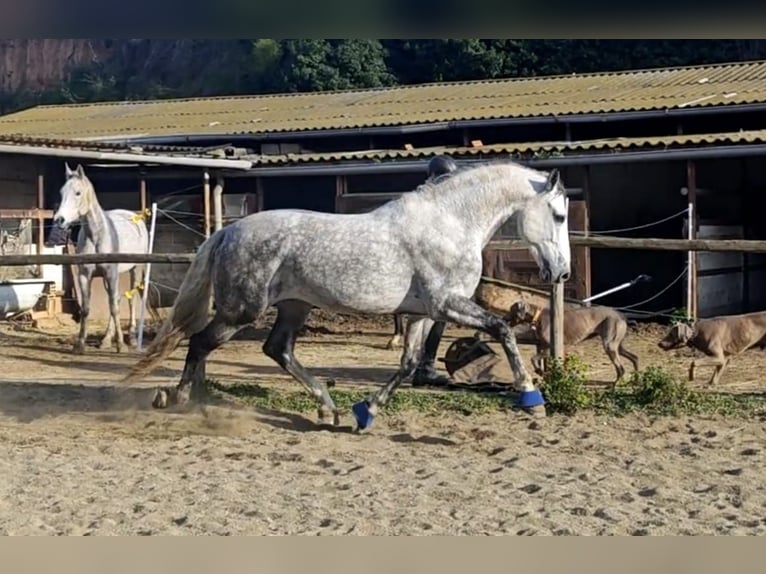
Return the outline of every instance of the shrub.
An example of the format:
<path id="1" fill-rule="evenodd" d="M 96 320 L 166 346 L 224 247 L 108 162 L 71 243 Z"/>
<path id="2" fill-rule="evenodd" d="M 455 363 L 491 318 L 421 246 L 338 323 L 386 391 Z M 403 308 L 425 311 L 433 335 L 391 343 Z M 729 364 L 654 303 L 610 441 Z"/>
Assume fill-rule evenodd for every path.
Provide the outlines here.
<path id="1" fill-rule="evenodd" d="M 688 387 L 684 381 L 677 380 L 660 366 L 651 366 L 643 370 L 633 373 L 629 382 L 629 386 L 632 392 L 634 403 L 637 407 L 674 415 L 687 411 L 696 396 Z"/>
<path id="2" fill-rule="evenodd" d="M 573 414 L 579 410 L 590 405 L 591 398 L 585 387 L 587 379 L 586 374 L 587 368 L 577 355 L 570 354 L 565 356 L 563 361 L 550 357 L 548 361 L 548 367 L 543 376 L 543 381 L 540 385 L 540 389 L 547 403 L 547 412 L 552 413 Z"/>

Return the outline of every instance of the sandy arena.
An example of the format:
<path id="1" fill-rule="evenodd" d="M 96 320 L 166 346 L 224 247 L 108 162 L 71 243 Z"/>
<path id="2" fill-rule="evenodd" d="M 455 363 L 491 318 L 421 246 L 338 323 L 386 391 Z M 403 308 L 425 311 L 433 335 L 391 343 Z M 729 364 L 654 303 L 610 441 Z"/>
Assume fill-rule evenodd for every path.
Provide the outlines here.
<path id="1" fill-rule="evenodd" d="M 3 374 L 0 386 L 0 533 L 6 535 L 242 534 L 391 535 L 471 534 L 476 535 L 766 535 L 766 483 L 763 479 L 766 420 L 709 418 L 556 416 L 537 421 L 521 413 L 465 416 L 381 415 L 366 435 L 316 430 L 312 416 L 212 406 L 175 413 L 150 409 L 154 385 L 176 382 L 186 346 L 142 385 L 114 388 L 136 356 L 89 347 L 84 357 L 70 354 L 76 326 L 43 332 L 3 324 L 0 339 Z M 333 334 L 310 334 L 300 338 L 295 352 L 308 368 L 343 385 L 379 385 L 396 367 L 399 352 L 384 349 L 391 330 L 391 320 L 365 326 L 342 321 L 326 326 Z M 300 388 L 260 351 L 261 340 L 234 340 L 212 355 L 207 375 L 224 383 L 249 381 Z M 641 327 L 625 340 L 645 365 L 660 364 L 680 375 L 686 372 L 690 352 L 664 354 L 655 346 L 662 329 Z M 726 371 L 720 386 L 731 392 L 764 392 L 765 354 L 753 350 Z M 594 381 L 611 381 L 613 370 L 597 341 L 573 349 L 587 360 Z M 455 336 L 466 332 L 449 327 L 439 357 Z M 701 368 L 699 386 L 711 373 Z M 521 347 L 527 359 L 534 348 Z M 352 424 L 349 412 L 342 423 Z"/>

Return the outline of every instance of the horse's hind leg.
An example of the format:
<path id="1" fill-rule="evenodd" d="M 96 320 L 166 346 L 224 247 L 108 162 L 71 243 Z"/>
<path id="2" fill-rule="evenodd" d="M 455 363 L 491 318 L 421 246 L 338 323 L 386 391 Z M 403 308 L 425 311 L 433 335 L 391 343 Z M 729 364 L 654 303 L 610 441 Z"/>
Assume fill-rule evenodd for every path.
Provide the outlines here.
<path id="1" fill-rule="evenodd" d="M 449 378 L 437 372 L 434 366 L 439 345 L 446 327 L 446 323 L 442 321 L 436 321 L 431 328 L 426 339 L 422 356 L 415 373 L 413 381 L 413 385 L 421 385 L 426 384 L 437 385 L 449 383 Z"/>
<path id="2" fill-rule="evenodd" d="M 402 345 L 402 340 L 404 332 L 403 320 L 403 316 L 400 314 L 393 314 L 394 324 L 394 333 L 391 338 L 387 344 L 386 348 L 391 349 L 400 348 Z"/>
<path id="3" fill-rule="evenodd" d="M 319 416 L 320 422 L 324 422 L 331 414 L 334 426 L 339 424 L 339 414 L 326 386 L 314 378 L 296 358 L 294 354 L 295 337 L 304 324 L 312 308 L 309 304 L 295 300 L 281 302 L 277 304 L 277 318 L 262 348 L 264 353 L 278 364 L 297 381 L 305 386 L 319 404 Z"/>
<path id="4" fill-rule="evenodd" d="M 369 427 L 380 407 L 384 406 L 401 383 L 414 375 L 423 351 L 425 337 L 435 322 L 429 318 L 418 318 L 408 317 L 408 322 L 405 334 L 404 346 L 399 369 L 384 387 L 364 400 L 353 405 L 352 410 L 359 430 Z"/>
<path id="5" fill-rule="evenodd" d="M 217 313 L 204 329 L 190 337 L 188 349 L 181 379 L 175 389 L 175 402 L 182 403 L 189 398 L 196 399 L 205 397 L 205 383 L 206 359 L 209 354 L 226 342 L 245 325 L 234 326 L 224 320 Z M 161 389 L 156 396 L 153 405 L 159 409 L 167 404 Z M 191 384 L 190 392 L 187 396 L 186 387 Z"/>

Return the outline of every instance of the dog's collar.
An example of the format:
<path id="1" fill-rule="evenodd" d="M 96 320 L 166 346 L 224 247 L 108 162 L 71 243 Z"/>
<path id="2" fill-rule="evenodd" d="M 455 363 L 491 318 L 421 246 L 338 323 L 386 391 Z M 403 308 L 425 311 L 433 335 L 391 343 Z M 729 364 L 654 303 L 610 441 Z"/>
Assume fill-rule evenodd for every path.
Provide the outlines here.
<path id="1" fill-rule="evenodd" d="M 536 312 L 534 314 L 532 318 L 532 324 L 536 324 L 538 321 L 542 313 L 542 308 L 538 308 Z"/>

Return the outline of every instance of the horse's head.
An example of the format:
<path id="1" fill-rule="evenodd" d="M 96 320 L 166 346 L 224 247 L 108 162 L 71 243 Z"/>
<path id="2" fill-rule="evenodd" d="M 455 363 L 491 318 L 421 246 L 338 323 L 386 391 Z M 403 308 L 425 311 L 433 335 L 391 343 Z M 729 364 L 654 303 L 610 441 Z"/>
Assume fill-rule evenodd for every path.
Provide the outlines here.
<path id="1" fill-rule="evenodd" d="M 75 170 L 70 169 L 68 162 L 65 166 L 66 172 L 66 181 L 60 190 L 61 202 L 59 207 L 54 215 L 54 223 L 64 229 L 77 222 L 91 209 L 94 193 L 92 184 L 85 174 L 82 165 L 78 165 Z"/>
<path id="2" fill-rule="evenodd" d="M 561 184 L 558 170 L 554 169 L 549 174 L 541 190 L 526 202 L 519 212 L 517 221 L 519 236 L 530 244 L 530 251 L 540 270 L 540 277 L 545 282 L 559 282 L 568 280 L 571 272 L 571 258 L 568 225 L 568 200 L 564 186 Z"/>

